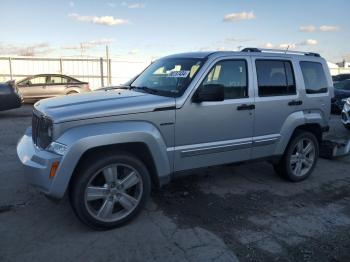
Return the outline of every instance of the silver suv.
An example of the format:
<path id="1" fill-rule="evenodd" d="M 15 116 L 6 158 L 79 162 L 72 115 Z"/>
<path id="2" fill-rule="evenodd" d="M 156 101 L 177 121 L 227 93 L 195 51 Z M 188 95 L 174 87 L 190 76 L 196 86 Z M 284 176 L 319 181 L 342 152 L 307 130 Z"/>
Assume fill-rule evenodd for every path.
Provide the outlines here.
<path id="1" fill-rule="evenodd" d="M 31 183 L 52 198 L 61 199 L 67 191 L 74 211 L 81 221 L 94 228 L 105 229 L 119 226 L 129 221 L 141 210 L 150 194 L 152 187 L 159 187 L 166 184 L 179 173 L 191 169 L 257 159 L 269 160 L 278 174 L 294 182 L 304 180 L 312 173 L 319 156 L 319 147 L 323 132 L 327 131 L 333 90 L 332 81 L 326 61 L 317 54 L 248 48 L 238 52 L 208 52 L 177 54 L 157 60 L 147 68 L 128 86 L 111 87 L 101 91 L 60 98 L 46 99 L 35 104 L 32 125 L 21 139 L 17 148 L 18 155 L 26 170 L 25 175 Z"/>

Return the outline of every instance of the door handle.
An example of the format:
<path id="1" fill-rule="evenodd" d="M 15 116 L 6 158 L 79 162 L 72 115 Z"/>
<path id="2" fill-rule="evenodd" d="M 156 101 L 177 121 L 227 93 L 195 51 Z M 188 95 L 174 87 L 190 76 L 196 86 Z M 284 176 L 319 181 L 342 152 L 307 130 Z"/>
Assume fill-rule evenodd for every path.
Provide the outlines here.
<path id="1" fill-rule="evenodd" d="M 302 105 L 302 100 L 293 100 L 289 102 L 288 103 L 289 106 L 293 106 Z"/>
<path id="2" fill-rule="evenodd" d="M 243 104 L 238 106 L 237 105 L 237 109 L 238 111 L 245 110 L 251 110 L 255 109 L 255 105 L 253 104 L 247 105 L 249 104 Z"/>

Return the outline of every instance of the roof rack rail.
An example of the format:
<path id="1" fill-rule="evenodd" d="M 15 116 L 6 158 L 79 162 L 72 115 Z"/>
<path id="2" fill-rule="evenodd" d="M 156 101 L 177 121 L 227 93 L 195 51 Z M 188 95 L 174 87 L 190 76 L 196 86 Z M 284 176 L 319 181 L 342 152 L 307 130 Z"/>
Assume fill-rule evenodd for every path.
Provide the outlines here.
<path id="1" fill-rule="evenodd" d="M 258 52 L 273 53 L 290 54 L 295 54 L 300 55 L 311 56 L 320 57 L 320 54 L 311 52 L 305 52 L 289 50 L 275 49 L 254 48 L 253 48 L 245 48 L 240 51 L 242 52 Z"/>

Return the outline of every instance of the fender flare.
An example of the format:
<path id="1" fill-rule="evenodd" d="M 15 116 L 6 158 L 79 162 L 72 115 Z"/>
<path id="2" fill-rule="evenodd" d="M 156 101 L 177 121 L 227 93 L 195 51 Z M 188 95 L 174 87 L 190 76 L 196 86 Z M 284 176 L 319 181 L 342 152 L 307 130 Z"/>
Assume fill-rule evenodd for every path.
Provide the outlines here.
<path id="1" fill-rule="evenodd" d="M 311 112 L 298 111 L 289 115 L 287 119 L 285 121 L 281 129 L 281 138 L 284 138 L 279 140 L 275 149 L 275 155 L 283 155 L 286 148 L 294 132 L 298 127 L 309 124 L 316 124 L 320 126 L 321 127 L 326 125 L 324 122 L 324 118 L 320 112 L 315 111 Z"/>
<path id="2" fill-rule="evenodd" d="M 165 142 L 158 129 L 152 123 L 141 121 L 125 121 L 121 122 L 90 124 L 69 129 L 56 140 L 56 142 L 64 144 L 68 146 L 67 152 L 62 158 L 58 169 L 52 183 L 50 195 L 54 196 L 58 198 L 62 198 L 66 191 L 76 166 L 84 153 L 91 149 L 103 146 L 140 142 L 145 144 L 148 148 L 153 158 L 159 181 L 160 180 L 166 181 L 170 179 L 171 170 Z"/>

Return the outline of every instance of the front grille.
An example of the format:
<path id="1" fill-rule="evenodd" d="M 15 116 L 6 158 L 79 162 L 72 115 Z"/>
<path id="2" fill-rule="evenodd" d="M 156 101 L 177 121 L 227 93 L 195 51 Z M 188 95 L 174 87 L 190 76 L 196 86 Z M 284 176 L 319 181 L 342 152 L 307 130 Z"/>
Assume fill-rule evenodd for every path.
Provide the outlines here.
<path id="1" fill-rule="evenodd" d="M 44 116 L 39 114 L 39 113 L 34 111 L 33 113 L 32 120 L 32 137 L 34 144 L 38 147 L 42 149 L 45 149 L 52 141 L 52 132 L 48 132 L 50 131 L 48 130 L 52 128 L 52 121 L 48 118 Z"/>

